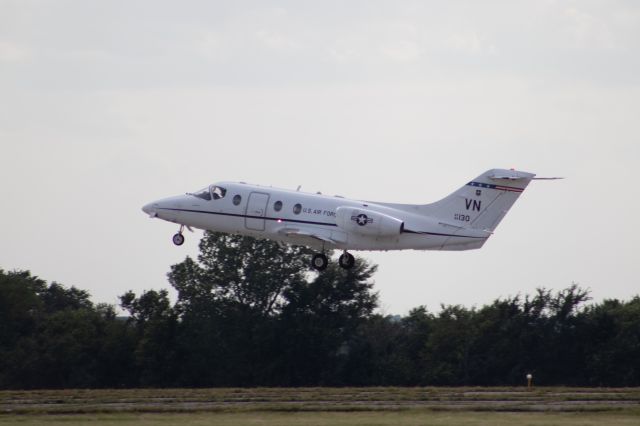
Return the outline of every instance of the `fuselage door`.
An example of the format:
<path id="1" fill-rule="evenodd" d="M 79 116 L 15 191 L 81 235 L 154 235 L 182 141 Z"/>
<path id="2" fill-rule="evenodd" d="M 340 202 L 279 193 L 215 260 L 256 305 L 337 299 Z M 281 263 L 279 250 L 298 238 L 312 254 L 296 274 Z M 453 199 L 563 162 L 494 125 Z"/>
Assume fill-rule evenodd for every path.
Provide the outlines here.
<path id="1" fill-rule="evenodd" d="M 249 197 L 246 209 L 245 224 L 246 228 L 251 230 L 264 231 L 265 229 L 265 218 L 269 198 L 269 194 L 257 192 L 252 192 Z"/>

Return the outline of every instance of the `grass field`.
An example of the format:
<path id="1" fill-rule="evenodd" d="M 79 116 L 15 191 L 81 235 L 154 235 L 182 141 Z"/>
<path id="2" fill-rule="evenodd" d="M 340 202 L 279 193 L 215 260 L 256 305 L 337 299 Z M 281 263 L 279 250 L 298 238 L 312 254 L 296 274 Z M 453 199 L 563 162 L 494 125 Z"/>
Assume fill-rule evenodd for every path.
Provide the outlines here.
<path id="1" fill-rule="evenodd" d="M 502 426 L 523 425 L 532 426 L 536 425 L 591 426 L 637 426 L 640 422 L 638 415 L 605 413 L 590 414 L 582 413 L 545 413 L 435 412 L 409 410 L 400 412 L 363 412 L 337 413 L 333 412 L 277 413 L 271 412 L 231 413 L 133 414 L 69 415 L 50 416 L 37 415 L 0 417 L 0 424 L 43 425 L 98 424 L 102 426 L 155 425 L 170 425 L 193 426 L 208 425 L 229 426 L 233 425 L 288 426 L 300 425 L 317 426 L 353 426 L 357 425 L 386 426 L 408 426 L 485 425 Z"/>
<path id="2" fill-rule="evenodd" d="M 531 391 L 521 388 L 417 388 L 254 388 L 232 389 L 151 389 L 28 391 L 0 391 L 0 424 L 47 425 L 66 424 L 135 425 L 160 424 L 201 425 L 208 424 L 229 425 L 526 425 L 640 425 L 640 388 L 624 389 L 578 388 L 538 388 Z"/>

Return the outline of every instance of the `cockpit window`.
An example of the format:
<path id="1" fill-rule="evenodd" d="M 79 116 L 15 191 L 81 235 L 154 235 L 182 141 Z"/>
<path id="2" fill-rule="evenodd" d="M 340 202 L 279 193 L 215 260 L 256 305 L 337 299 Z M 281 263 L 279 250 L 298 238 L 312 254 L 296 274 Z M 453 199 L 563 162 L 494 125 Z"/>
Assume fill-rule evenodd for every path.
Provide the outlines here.
<path id="1" fill-rule="evenodd" d="M 217 200 L 223 198 L 226 194 L 227 189 L 219 186 L 213 185 L 212 186 L 202 189 L 193 193 L 188 193 L 188 195 L 192 195 L 199 198 L 209 201 L 213 199 L 213 200 Z"/>
<path id="2" fill-rule="evenodd" d="M 217 186 L 213 185 L 215 186 L 211 186 L 211 193 L 213 197 L 214 201 L 222 198 L 226 195 L 226 189 L 222 187 Z"/>
<path id="3" fill-rule="evenodd" d="M 205 188 L 190 194 L 194 196 L 208 201 L 211 200 L 211 193 L 209 192 L 209 188 Z"/>

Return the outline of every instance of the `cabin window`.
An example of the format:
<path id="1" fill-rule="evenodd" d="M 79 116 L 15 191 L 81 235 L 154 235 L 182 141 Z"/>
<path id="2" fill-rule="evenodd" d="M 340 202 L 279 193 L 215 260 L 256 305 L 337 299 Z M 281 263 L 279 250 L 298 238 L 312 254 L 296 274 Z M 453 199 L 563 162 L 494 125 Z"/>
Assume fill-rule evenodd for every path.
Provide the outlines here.
<path id="1" fill-rule="evenodd" d="M 273 207 L 276 212 L 278 212 L 282 209 L 283 205 L 282 201 L 276 201 Z"/>
<path id="2" fill-rule="evenodd" d="M 208 188 L 205 188 L 190 194 L 196 197 L 209 201 L 212 199 Z"/>
<path id="3" fill-rule="evenodd" d="M 301 212 L 302 208 L 301 204 L 298 203 L 293 206 L 293 213 L 297 215 L 298 214 Z"/>
<path id="4" fill-rule="evenodd" d="M 234 196 L 232 201 L 235 206 L 239 205 L 242 199 L 241 195 L 238 194 Z"/>
<path id="5" fill-rule="evenodd" d="M 222 187 L 217 186 L 213 185 L 215 186 L 211 186 L 211 194 L 214 200 L 217 200 L 223 198 L 226 194 L 226 189 Z"/>

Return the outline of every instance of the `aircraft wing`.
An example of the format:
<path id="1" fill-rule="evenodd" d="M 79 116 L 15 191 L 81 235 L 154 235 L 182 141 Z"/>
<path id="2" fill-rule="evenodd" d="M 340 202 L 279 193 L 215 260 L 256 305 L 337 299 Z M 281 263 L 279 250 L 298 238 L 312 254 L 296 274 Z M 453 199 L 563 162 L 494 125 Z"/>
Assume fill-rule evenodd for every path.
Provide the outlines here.
<path id="1" fill-rule="evenodd" d="M 340 242 L 334 239 L 331 231 L 314 228 L 306 227 L 284 227 L 277 231 L 280 234 L 284 235 L 288 237 L 300 237 L 301 239 L 305 239 L 309 238 L 317 240 L 324 243 L 335 244 Z"/>

